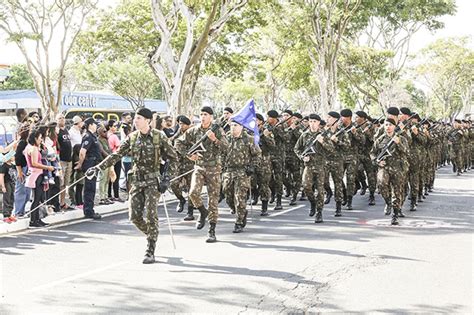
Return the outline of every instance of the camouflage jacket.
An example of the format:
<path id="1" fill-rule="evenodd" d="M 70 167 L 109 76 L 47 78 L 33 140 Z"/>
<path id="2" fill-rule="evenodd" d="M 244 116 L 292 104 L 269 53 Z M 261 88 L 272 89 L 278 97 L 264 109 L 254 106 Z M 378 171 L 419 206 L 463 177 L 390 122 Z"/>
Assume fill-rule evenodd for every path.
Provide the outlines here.
<path id="1" fill-rule="evenodd" d="M 269 136 L 265 136 L 263 131 L 264 129 L 263 128 L 259 130 L 260 132 L 260 141 L 259 145 L 260 145 L 262 159 L 270 158 L 271 152 L 273 152 L 276 146 L 274 137 L 272 132 Z"/>
<path id="2" fill-rule="evenodd" d="M 312 167 L 320 166 L 324 167 L 327 159 L 328 155 L 334 153 L 335 149 L 335 145 L 328 137 L 324 137 L 323 143 L 316 141 L 314 147 L 316 153 L 309 155 L 310 159 L 308 162 L 304 162 L 305 166 Z M 317 136 L 323 133 L 323 130 L 321 129 L 315 132 L 313 132 L 309 129 L 303 133 L 298 140 L 294 148 L 295 154 L 299 157 Z"/>
<path id="3" fill-rule="evenodd" d="M 300 124 L 293 129 L 289 128 L 285 129 L 286 135 L 285 142 L 286 140 L 285 147 L 286 159 L 291 159 L 298 160 L 298 158 L 295 154 L 294 152 L 294 148 L 299 138 L 303 133 L 304 132 L 304 128 L 305 127 Z"/>
<path id="4" fill-rule="evenodd" d="M 339 161 L 337 160 L 343 161 L 344 159 L 344 152 L 346 152 L 350 149 L 351 144 L 349 136 L 346 132 L 343 132 L 337 136 L 337 142 L 333 142 L 332 139 L 331 141 L 334 145 L 335 150 L 333 151 L 328 151 L 327 154 L 327 159 L 331 161 Z M 327 130 L 327 137 L 330 138 L 342 128 L 339 128 L 334 131 L 334 133 L 331 129 Z"/>
<path id="5" fill-rule="evenodd" d="M 221 157 L 222 153 L 227 149 L 229 145 L 222 128 L 220 126 L 216 134 L 217 141 L 213 142 L 205 135 L 207 131 L 211 129 L 211 125 L 207 128 L 203 128 L 201 123 L 190 128 L 181 136 L 175 142 L 180 154 L 185 155 L 187 154 L 187 150 L 200 140 L 204 135 L 205 139 L 202 143 L 205 150 L 204 152 L 200 152 L 201 157 L 195 162 L 195 165 L 205 167 L 222 167 Z"/>
<path id="6" fill-rule="evenodd" d="M 350 161 L 354 159 L 357 159 L 359 150 L 358 147 L 365 144 L 365 138 L 362 133 L 360 129 L 356 129 L 354 133 L 353 131 L 349 130 L 345 133 L 348 135 L 350 142 L 350 146 L 347 147 L 344 151 L 344 157 L 345 161 Z M 340 127 L 344 128 L 343 126 Z"/>
<path id="7" fill-rule="evenodd" d="M 287 141 L 287 135 L 284 130 L 284 128 L 281 124 L 277 127 L 269 127 L 272 129 L 273 137 L 275 141 L 275 147 L 273 147 L 270 151 L 270 155 L 272 160 L 282 160 L 284 161 L 286 156 L 285 155 L 286 149 L 285 145 Z"/>
<path id="8" fill-rule="evenodd" d="M 245 171 L 247 167 L 251 166 L 255 169 L 258 165 L 261 152 L 260 148 L 254 144 L 253 136 L 251 136 L 243 130 L 239 137 L 234 137 L 230 132 L 225 135 L 229 144 L 229 148 L 224 152 L 223 157 L 224 164 L 223 162 L 224 171 Z"/>
<path id="9" fill-rule="evenodd" d="M 401 171 L 406 172 L 408 169 L 408 165 L 406 162 L 406 156 L 408 153 L 409 148 L 407 139 L 403 136 L 399 136 L 400 141 L 399 144 L 393 143 L 390 150 L 390 155 L 385 158 L 386 165 L 383 168 L 396 171 Z M 376 139 L 373 147 L 370 154 L 374 160 L 377 156 L 386 146 L 392 139 L 389 135 L 384 132 L 381 136 Z"/>

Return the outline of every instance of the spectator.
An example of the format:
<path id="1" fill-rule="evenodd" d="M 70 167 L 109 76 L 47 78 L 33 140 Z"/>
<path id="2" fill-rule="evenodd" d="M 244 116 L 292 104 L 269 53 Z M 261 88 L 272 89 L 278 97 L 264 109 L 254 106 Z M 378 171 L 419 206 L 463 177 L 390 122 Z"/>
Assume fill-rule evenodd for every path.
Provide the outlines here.
<path id="1" fill-rule="evenodd" d="M 168 138 L 172 137 L 175 131 L 175 130 L 173 127 L 173 120 L 171 116 L 168 115 L 164 117 L 162 123 L 163 128 L 162 129 Z"/>
<path id="2" fill-rule="evenodd" d="M 32 113 L 31 111 L 28 115 L 29 118 L 32 118 L 34 124 L 35 124 L 39 122 L 41 118 L 38 112 L 34 111 Z"/>
<path id="3" fill-rule="evenodd" d="M 128 112 L 124 112 L 121 117 L 121 121 L 120 138 L 122 142 L 124 140 L 126 136 L 124 130 L 124 128 L 129 128 L 131 131 L 132 126 L 132 122 L 133 120 L 132 115 Z"/>
<path id="4" fill-rule="evenodd" d="M 114 201 L 107 199 L 107 188 L 113 171 L 112 166 L 102 171 L 102 176 L 100 180 L 99 187 L 99 205 L 105 205 L 112 204 Z M 110 148 L 108 138 L 108 134 L 107 130 L 105 126 L 101 125 L 98 129 L 98 137 L 101 150 L 101 155 L 104 160 L 108 155 L 112 154 L 112 150 Z"/>
<path id="5" fill-rule="evenodd" d="M 74 194 L 73 198 L 75 202 L 75 204 L 79 209 L 83 209 L 83 195 L 84 179 L 81 177 L 85 176 L 83 171 L 79 169 L 75 169 L 73 173 L 72 174 L 72 179 L 71 177 L 72 182 L 77 182 L 72 191 Z M 81 144 L 76 144 L 73 148 L 72 160 L 73 170 L 77 165 L 79 161 L 79 155 L 81 147 Z M 78 180 L 82 178 L 82 180 Z"/>
<path id="6" fill-rule="evenodd" d="M 77 145 L 82 143 L 83 127 L 84 124 L 82 118 L 79 116 L 74 116 L 72 120 L 73 121 L 73 125 L 68 131 L 70 139 L 71 145 L 73 148 Z M 76 205 L 80 204 L 74 199 L 77 194 L 77 187 L 70 187 L 68 191 L 68 195 L 73 198 L 71 201 L 72 206 Z M 73 182 L 74 174 L 76 170 L 75 170 L 73 166 L 71 173 L 70 181 Z M 82 201 L 82 196 L 81 199 Z"/>
<path id="7" fill-rule="evenodd" d="M 29 143 L 27 141 L 30 130 L 31 123 L 27 122 L 22 125 L 19 131 L 19 138 L 20 138 L 15 154 L 15 163 L 17 171 L 17 179 L 15 187 L 14 200 L 15 205 L 14 208 L 15 209 L 14 213 L 15 217 L 23 217 L 25 213 L 25 207 L 27 202 L 30 198 L 31 194 L 31 189 L 25 186 L 25 178 L 28 173 L 27 161 L 25 156 L 23 152 Z"/>
<path id="8" fill-rule="evenodd" d="M 9 223 L 16 221 L 15 216 L 12 216 L 14 205 L 14 193 L 15 189 L 16 173 L 14 163 L 14 157 L 12 156 L 11 158 L 0 165 L 0 190 L 3 194 L 3 217 L 4 222 Z"/>
<path id="9" fill-rule="evenodd" d="M 127 189 L 127 182 L 128 172 L 130 171 L 132 163 L 132 157 L 125 154 L 122 158 L 122 162 L 124 170 L 124 176 L 125 180 L 123 184 L 124 185 L 119 188 L 122 190 L 126 191 Z M 121 139 L 121 142 L 124 142 L 126 138 L 127 138 L 131 131 L 131 127 L 128 126 L 124 128 L 122 124 L 124 134 L 124 138 Z"/>
<path id="10" fill-rule="evenodd" d="M 111 200 L 120 202 L 124 202 L 119 195 L 119 184 L 121 172 L 122 164 L 120 159 L 114 166 L 115 178 L 114 182 L 109 183 L 108 190 L 108 195 Z M 118 125 L 115 120 L 109 120 L 107 126 L 107 136 L 110 149 L 114 154 L 120 146 L 120 141 L 116 133 L 118 129 Z M 113 196 L 112 198 L 112 187 L 113 189 Z"/>
<path id="11" fill-rule="evenodd" d="M 59 152 L 59 157 L 62 173 L 60 177 L 60 188 L 61 192 L 60 197 L 60 206 L 62 210 L 70 210 L 75 209 L 66 203 L 66 193 L 65 188 L 70 184 L 72 175 L 72 146 L 70 136 L 68 131 L 65 127 L 65 118 L 63 114 L 59 114 L 55 117 L 58 124 L 58 138 L 57 145 Z M 69 194 L 69 198 L 71 203 L 74 201 L 74 197 Z"/>
<path id="12" fill-rule="evenodd" d="M 34 199 L 30 209 L 30 222 L 29 226 L 32 228 L 47 226 L 48 224 L 44 222 L 40 219 L 38 206 L 44 202 L 44 197 L 45 193 L 48 189 L 48 185 L 43 185 L 43 170 L 53 171 L 55 167 L 46 165 L 41 162 L 41 158 L 40 147 L 43 141 L 43 133 L 38 129 L 36 129 L 31 131 L 28 137 L 28 144 L 24 151 L 26 158 L 30 174 L 26 180 L 25 186 L 33 189 Z"/>
<path id="13" fill-rule="evenodd" d="M 44 141 L 46 156 L 46 165 L 51 165 L 55 168 L 54 172 L 48 173 L 48 178 L 49 188 L 47 192 L 48 205 L 54 206 L 54 212 L 58 212 L 61 210 L 58 192 L 60 191 L 60 178 L 62 175 L 59 158 L 59 153 L 57 147 L 58 138 L 57 133 L 57 122 L 52 122 L 48 124 L 47 135 Z"/>

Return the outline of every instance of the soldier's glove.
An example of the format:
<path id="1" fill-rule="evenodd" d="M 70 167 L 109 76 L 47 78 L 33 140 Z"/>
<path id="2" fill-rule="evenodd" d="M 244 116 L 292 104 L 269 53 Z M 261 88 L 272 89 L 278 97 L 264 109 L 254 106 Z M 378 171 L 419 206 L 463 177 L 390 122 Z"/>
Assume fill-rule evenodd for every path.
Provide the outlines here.
<path id="1" fill-rule="evenodd" d="M 255 174 L 255 167 L 252 165 L 248 165 L 250 166 L 247 166 L 246 170 L 246 174 L 247 176 L 251 176 Z"/>
<path id="2" fill-rule="evenodd" d="M 99 167 L 95 166 L 90 168 L 86 171 L 85 176 L 86 176 L 88 180 L 92 180 L 93 178 L 97 176 L 100 170 Z"/>
<path id="3" fill-rule="evenodd" d="M 165 193 L 167 190 L 170 184 L 171 179 L 169 175 L 164 175 L 166 176 L 162 176 L 159 185 L 159 189 L 160 193 Z"/>

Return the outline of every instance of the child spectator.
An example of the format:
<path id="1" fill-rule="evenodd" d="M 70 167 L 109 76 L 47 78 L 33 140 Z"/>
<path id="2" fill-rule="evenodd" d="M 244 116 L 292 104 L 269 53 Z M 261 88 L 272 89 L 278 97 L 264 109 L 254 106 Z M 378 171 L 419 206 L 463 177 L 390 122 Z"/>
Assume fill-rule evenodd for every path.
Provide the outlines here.
<path id="1" fill-rule="evenodd" d="M 16 220 L 15 216 L 12 216 L 14 205 L 14 196 L 16 177 L 16 169 L 13 163 L 14 159 L 13 155 L 9 160 L 5 161 L 0 167 L 0 189 L 3 194 L 3 221 L 7 223 L 15 222 Z"/>

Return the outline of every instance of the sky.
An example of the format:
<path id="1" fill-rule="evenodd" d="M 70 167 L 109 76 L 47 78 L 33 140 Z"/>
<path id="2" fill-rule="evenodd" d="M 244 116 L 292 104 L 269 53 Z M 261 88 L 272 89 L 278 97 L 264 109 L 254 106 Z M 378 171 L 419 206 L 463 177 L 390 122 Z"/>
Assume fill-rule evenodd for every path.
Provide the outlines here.
<path id="1" fill-rule="evenodd" d="M 458 36 L 471 36 L 472 40 L 470 45 L 474 45 L 474 24 L 472 15 L 474 11 L 474 0 L 456 0 L 457 12 L 455 16 L 447 16 L 441 19 L 445 24 L 445 28 L 437 31 L 433 34 L 426 30 L 421 30 L 416 34 L 414 36 L 411 42 L 410 54 L 414 54 L 419 50 L 439 38 Z M 0 33 L 0 64 L 6 64 L 8 65 L 20 63 L 25 63 L 25 60 L 17 47 L 13 44 L 5 44 L 5 36 Z M 52 53 L 53 59 L 59 60 L 59 58 L 53 58 L 59 55 Z"/>

